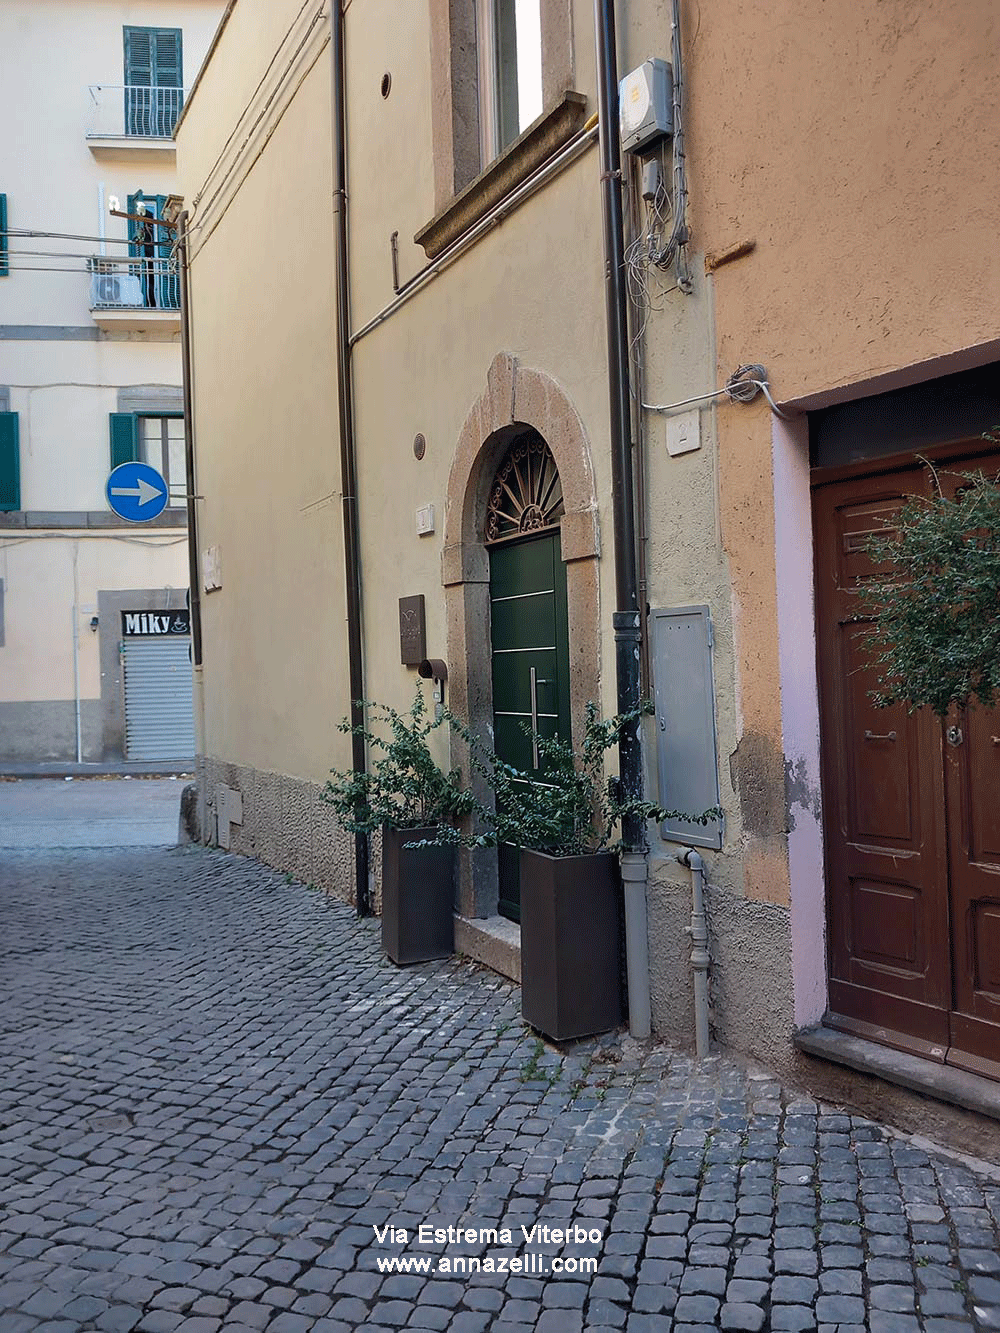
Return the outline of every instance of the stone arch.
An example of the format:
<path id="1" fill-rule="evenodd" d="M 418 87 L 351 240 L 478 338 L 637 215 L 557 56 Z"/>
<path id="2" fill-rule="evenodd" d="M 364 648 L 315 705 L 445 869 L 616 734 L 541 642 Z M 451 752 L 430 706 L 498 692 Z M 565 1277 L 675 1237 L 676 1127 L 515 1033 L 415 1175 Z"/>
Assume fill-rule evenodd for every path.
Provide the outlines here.
<path id="1" fill-rule="evenodd" d="M 523 367 L 509 354 L 499 353 L 490 366 L 485 390 L 470 409 L 461 430 L 449 477 L 443 525 L 442 581 L 445 590 L 450 705 L 480 735 L 490 735 L 493 719 L 490 649 L 489 559 L 483 536 L 489 493 L 497 469 L 513 436 L 526 425 L 535 429 L 548 444 L 560 474 L 565 510 L 560 523 L 562 558 L 566 565 L 570 668 L 570 705 L 574 736 L 581 734 L 586 701 L 600 698 L 599 561 L 599 523 L 595 481 L 587 436 L 574 406 L 555 380 L 539 371 Z M 459 903 L 463 917 L 494 916 L 497 902 L 495 854 L 476 852 L 461 857 Z"/>

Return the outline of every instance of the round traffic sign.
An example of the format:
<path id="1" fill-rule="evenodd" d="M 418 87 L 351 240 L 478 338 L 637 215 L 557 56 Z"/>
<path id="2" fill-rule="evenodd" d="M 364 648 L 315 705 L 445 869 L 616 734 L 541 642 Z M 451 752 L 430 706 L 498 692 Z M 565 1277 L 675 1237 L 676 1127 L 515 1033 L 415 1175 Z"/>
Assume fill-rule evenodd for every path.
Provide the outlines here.
<path id="1" fill-rule="evenodd" d="M 106 495 L 111 509 L 120 517 L 130 522 L 142 523 L 155 518 L 166 508 L 169 497 L 169 490 L 163 477 L 155 468 L 143 462 L 131 461 L 119 465 L 112 470 L 106 486 Z"/>

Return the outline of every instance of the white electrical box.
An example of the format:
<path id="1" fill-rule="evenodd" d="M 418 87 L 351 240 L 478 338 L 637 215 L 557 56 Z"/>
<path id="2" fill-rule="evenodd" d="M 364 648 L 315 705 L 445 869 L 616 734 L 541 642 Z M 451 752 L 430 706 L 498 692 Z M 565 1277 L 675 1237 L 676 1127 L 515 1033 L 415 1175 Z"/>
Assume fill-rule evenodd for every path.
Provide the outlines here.
<path id="1" fill-rule="evenodd" d="M 668 62 L 655 58 L 646 61 L 622 79 L 619 89 L 620 115 L 620 130 L 623 149 L 628 152 L 636 152 L 653 142 L 673 133 L 673 91 L 672 68 Z"/>
<path id="2" fill-rule="evenodd" d="M 668 452 L 672 457 L 696 450 L 700 447 L 700 410 L 694 409 L 668 418 L 666 424 L 666 443 Z"/>
<path id="3" fill-rule="evenodd" d="M 429 504 L 416 509 L 416 531 L 418 535 L 427 535 L 432 534 L 435 530 L 435 510 L 433 504 Z"/>

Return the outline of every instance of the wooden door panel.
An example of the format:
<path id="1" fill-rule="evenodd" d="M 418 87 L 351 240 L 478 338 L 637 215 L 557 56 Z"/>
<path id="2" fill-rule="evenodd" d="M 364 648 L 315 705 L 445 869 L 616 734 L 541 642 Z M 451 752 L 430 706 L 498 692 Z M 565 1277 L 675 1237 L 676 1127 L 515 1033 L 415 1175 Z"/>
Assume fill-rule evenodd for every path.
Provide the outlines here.
<path id="1" fill-rule="evenodd" d="M 953 1054 L 948 1059 L 969 1068 L 967 1056 L 1000 1064 L 1000 798 L 1000 709 L 987 710 L 975 705 L 948 722 L 959 728 L 960 743 L 946 745 L 946 773 L 951 850 L 950 863 L 954 972 Z"/>
<path id="2" fill-rule="evenodd" d="M 948 718 L 952 738 L 945 744 L 943 725 L 926 711 L 910 716 L 903 706 L 878 711 L 867 696 L 875 681 L 861 645 L 854 588 L 875 570 L 865 549 L 871 534 L 890 526 L 906 495 L 932 493 L 928 471 L 915 468 L 818 487 L 813 491 L 817 565 L 817 616 L 828 894 L 831 1022 L 838 1026 L 1000 1079 L 1000 709 L 975 708 Z M 936 478 L 949 494 L 960 485 L 963 460 L 954 456 Z M 995 474 L 998 455 L 977 451 L 969 463 Z"/>
<path id="3" fill-rule="evenodd" d="M 944 747 L 950 862 L 954 1008 L 949 1062 L 1000 1078 L 1000 708 L 987 709 L 975 704 L 949 717 L 949 740 Z M 961 473 L 975 469 L 996 480 L 998 455 L 994 452 L 963 464 L 961 460 L 938 473 L 944 492 L 953 496 L 964 483 Z"/>
<path id="4" fill-rule="evenodd" d="M 880 710 L 873 705 L 868 693 L 876 684 L 875 672 L 868 668 L 863 642 L 867 624 L 849 623 L 840 627 L 840 668 L 845 684 L 845 716 L 844 739 L 854 747 L 849 763 L 850 787 L 846 835 L 853 844 L 873 843 L 881 849 L 891 844 L 898 851 L 919 851 L 922 836 L 919 784 L 913 781 L 919 749 L 919 730 L 903 704 Z"/>
<path id="5" fill-rule="evenodd" d="M 889 528 L 908 491 L 921 483 L 918 470 L 904 474 L 841 483 L 815 490 L 814 501 L 817 559 L 817 610 L 829 920 L 830 1003 L 843 1025 L 878 1034 L 885 1040 L 943 1058 L 947 1044 L 950 977 L 947 901 L 940 745 L 932 720 L 899 706 L 878 710 L 868 696 L 876 682 L 863 643 L 867 626 L 858 619 L 859 582 L 879 572 L 865 549 L 872 535 Z"/>

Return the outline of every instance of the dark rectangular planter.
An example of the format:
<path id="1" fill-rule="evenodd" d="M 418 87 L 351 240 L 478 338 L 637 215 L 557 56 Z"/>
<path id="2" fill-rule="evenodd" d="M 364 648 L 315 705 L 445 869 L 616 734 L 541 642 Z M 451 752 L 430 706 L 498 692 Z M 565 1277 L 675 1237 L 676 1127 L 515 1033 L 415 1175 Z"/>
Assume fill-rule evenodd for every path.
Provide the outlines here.
<path id="1" fill-rule="evenodd" d="M 382 859 L 382 944 L 389 958 L 399 965 L 448 957 L 454 951 L 454 878 L 456 857 L 454 847 L 407 848 L 405 844 L 434 837 L 438 829 L 431 827 L 405 829 L 383 828 Z"/>
<path id="2" fill-rule="evenodd" d="M 559 858 L 535 851 L 521 850 L 521 966 L 522 1016 L 531 1026 L 558 1041 L 609 1031 L 620 1025 L 622 1018 L 619 982 L 619 924 L 620 873 L 618 856 L 608 853 Z"/>

